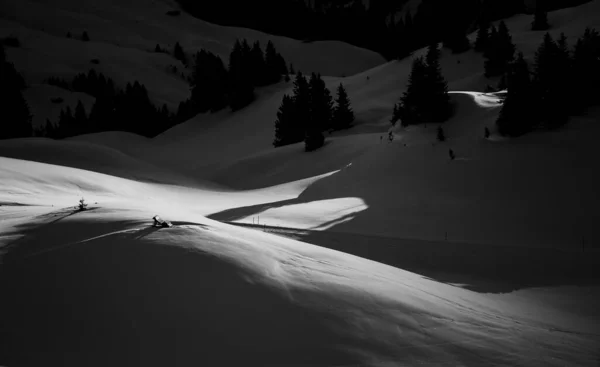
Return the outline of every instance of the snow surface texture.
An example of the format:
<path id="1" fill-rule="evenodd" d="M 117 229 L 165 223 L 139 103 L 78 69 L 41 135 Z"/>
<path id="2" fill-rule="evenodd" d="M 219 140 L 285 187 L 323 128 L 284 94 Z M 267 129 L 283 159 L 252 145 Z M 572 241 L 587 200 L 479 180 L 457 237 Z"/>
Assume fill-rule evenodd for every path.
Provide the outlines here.
<path id="1" fill-rule="evenodd" d="M 152 139 L 114 131 L 57 141 L 35 138 L 0 142 L 0 350 L 1 366 L 198 366 L 593 366 L 598 364 L 600 339 L 600 290 L 598 286 L 597 207 L 598 110 L 572 120 L 563 131 L 535 134 L 511 141 L 500 139 L 493 130 L 501 96 L 470 91 L 483 90 L 482 61 L 478 54 L 449 55 L 444 51 L 442 63 L 456 106 L 456 116 L 443 125 L 448 142 L 435 141 L 436 124 L 394 130 L 394 143 L 385 141 L 392 104 L 403 91 L 411 61 L 391 62 L 345 78 L 327 76 L 331 89 L 341 81 L 346 85 L 359 121 L 353 129 L 331 135 L 325 148 L 307 155 L 300 144 L 275 149 L 271 147 L 275 110 L 291 86 L 284 83 L 260 90 L 259 100 L 240 112 L 199 116 Z M 140 1 L 132 0 L 118 13 L 116 2 L 64 2 L 65 17 L 56 36 L 74 28 L 74 8 L 91 17 L 79 20 L 86 26 L 111 19 L 122 27 L 135 25 L 125 19 L 157 7 L 162 18 L 164 1 L 140 8 Z M 599 25 L 600 2 L 550 14 L 567 36 L 577 36 L 586 24 Z M 520 46 L 530 58 L 542 34 L 528 31 L 528 17 L 515 17 L 507 22 Z M 160 33 L 180 34 L 180 25 L 193 20 L 156 20 L 157 31 L 146 36 L 149 41 Z M 20 23 L 30 30 L 42 20 L 3 22 L 3 32 Z M 111 44 L 111 35 L 89 26 L 90 37 Z M 173 223 L 172 228 L 152 228 L 154 214 Z M 113 56 L 124 64 L 137 64 L 136 58 L 125 52 Z M 80 213 L 74 207 L 82 196 L 90 205 Z M 123 37 L 131 48 L 144 40 Z M 483 139 L 484 126 L 491 129 L 492 139 Z M 449 147 L 458 155 L 455 161 L 448 160 Z M 29 3 L 44 10 L 45 1 Z M 306 62 L 319 63 L 306 54 Z M 123 13 L 120 24 L 113 16 Z"/>

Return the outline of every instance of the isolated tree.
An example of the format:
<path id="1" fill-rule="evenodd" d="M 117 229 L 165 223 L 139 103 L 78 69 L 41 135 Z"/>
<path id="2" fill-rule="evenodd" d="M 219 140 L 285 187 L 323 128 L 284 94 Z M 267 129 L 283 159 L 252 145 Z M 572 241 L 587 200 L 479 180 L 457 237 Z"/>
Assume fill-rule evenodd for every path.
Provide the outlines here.
<path id="1" fill-rule="evenodd" d="M 252 81 L 252 76 L 249 70 L 248 58 L 250 51 L 249 47 L 246 41 L 241 42 L 237 39 L 230 54 L 229 60 L 228 77 L 228 91 L 230 107 L 234 111 L 241 109 L 251 103 L 254 98 L 254 87 Z"/>
<path id="2" fill-rule="evenodd" d="M 449 156 L 451 160 L 454 160 L 455 158 L 455 154 L 453 150 L 451 149 L 449 149 Z"/>
<path id="3" fill-rule="evenodd" d="M 489 38 L 489 24 L 487 23 L 482 23 L 478 29 L 478 30 L 474 46 L 475 51 L 482 52 L 485 50 L 488 44 Z"/>
<path id="4" fill-rule="evenodd" d="M 333 100 L 329 90 L 326 87 L 325 83 L 318 74 L 312 73 L 309 83 L 310 107 L 310 125 L 323 131 L 329 130 L 331 128 L 333 113 Z"/>
<path id="5" fill-rule="evenodd" d="M 89 35 L 88 35 L 87 31 L 85 31 L 82 33 L 81 40 L 85 42 L 90 41 Z"/>
<path id="6" fill-rule="evenodd" d="M 514 59 L 514 54 L 516 50 L 515 46 L 512 41 L 512 38 L 504 21 L 500 21 L 497 32 L 493 27 L 484 53 L 485 63 L 484 61 L 485 76 L 488 77 L 501 75 L 506 72 L 508 66 Z"/>
<path id="7" fill-rule="evenodd" d="M 519 53 L 515 62 L 511 64 L 507 78 L 508 86 L 508 91 L 498 118 L 496 122 L 500 135 L 514 137 L 522 135 L 532 130 L 535 126 L 536 116 L 534 115 L 535 107 L 531 100 L 532 96 L 532 87 L 528 65 L 524 58 L 522 53 Z"/>
<path id="8" fill-rule="evenodd" d="M 25 88 L 25 82 L 12 63 L 6 61 L 4 46 L 0 44 L 0 109 L 2 112 L 2 127 L 0 130 L 0 139 L 27 137 L 32 136 L 33 130 L 31 123 L 32 117 L 27 103 L 21 91 Z"/>
<path id="9" fill-rule="evenodd" d="M 155 48 L 155 52 L 158 52 L 156 53 L 162 52 L 162 49 L 161 49 L 159 44 L 156 44 Z"/>
<path id="10" fill-rule="evenodd" d="M 536 1 L 536 6 L 533 21 L 530 28 L 534 31 L 541 31 L 549 29 L 549 25 L 548 20 L 547 13 L 544 9 L 544 5 L 542 5 L 542 1 Z"/>
<path id="11" fill-rule="evenodd" d="M 180 42 L 176 42 L 175 47 L 174 45 L 173 56 L 174 58 L 180 61 L 185 65 L 187 65 L 187 59 L 184 51 L 182 47 L 179 43 Z"/>
<path id="12" fill-rule="evenodd" d="M 407 88 L 402 96 L 398 105 L 394 109 L 393 121 L 401 120 L 402 125 L 405 126 L 423 121 L 423 112 L 426 108 L 428 91 L 426 90 L 427 86 L 427 65 L 422 57 L 418 57 L 413 60 L 411 72 L 409 76 Z"/>
<path id="13" fill-rule="evenodd" d="M 485 139 L 489 139 L 490 137 L 490 131 L 488 127 L 485 127 L 484 132 L 484 137 Z"/>
<path id="14" fill-rule="evenodd" d="M 303 140 L 303 134 L 298 134 L 297 130 L 297 123 L 295 113 L 295 105 L 294 100 L 291 96 L 284 94 L 281 104 L 277 113 L 277 118 L 275 122 L 275 137 L 273 143 L 275 147 L 283 146 L 289 144 L 296 143 Z"/>
<path id="15" fill-rule="evenodd" d="M 337 89 L 336 105 L 334 109 L 333 120 L 333 126 L 335 130 L 345 129 L 351 127 L 355 119 L 355 118 L 348 95 L 342 83 L 340 83 Z"/>
<path id="16" fill-rule="evenodd" d="M 446 140 L 443 128 L 440 125 L 437 129 L 437 140 L 441 142 L 444 142 Z"/>
<path id="17" fill-rule="evenodd" d="M 311 105 L 310 88 L 308 82 L 302 73 L 298 72 L 295 77 L 293 91 L 293 96 L 295 107 L 296 114 L 298 122 L 302 127 L 307 125 L 311 115 Z M 304 135 L 304 129 L 302 129 L 303 133 Z"/>
<path id="18" fill-rule="evenodd" d="M 426 90 L 429 107 L 423 110 L 423 116 L 426 116 L 426 121 L 437 122 L 442 122 L 448 119 L 451 113 L 451 108 L 447 83 L 442 74 L 441 67 L 439 62 L 440 52 L 437 44 L 432 44 L 429 48 L 426 57 L 427 64 L 426 69 Z"/>
<path id="19" fill-rule="evenodd" d="M 267 84 L 273 84 L 279 82 L 281 78 L 282 72 L 281 64 L 281 60 L 278 54 L 272 41 L 268 41 L 265 52 L 265 60 L 267 71 Z"/>
<path id="20" fill-rule="evenodd" d="M 87 124 L 87 115 L 84 107 L 80 99 L 77 104 L 75 109 L 74 120 L 74 127 L 75 129 L 74 134 L 79 134 L 84 133 L 86 132 Z"/>
<path id="21" fill-rule="evenodd" d="M 574 107 L 574 112 L 580 112 L 586 107 L 600 103 L 600 90 L 597 85 L 600 85 L 600 36 L 599 32 L 589 27 L 585 29 L 583 36 L 578 39 L 575 45 L 573 55 L 573 78 L 577 83 L 577 88 L 571 90 L 575 102 Z"/>

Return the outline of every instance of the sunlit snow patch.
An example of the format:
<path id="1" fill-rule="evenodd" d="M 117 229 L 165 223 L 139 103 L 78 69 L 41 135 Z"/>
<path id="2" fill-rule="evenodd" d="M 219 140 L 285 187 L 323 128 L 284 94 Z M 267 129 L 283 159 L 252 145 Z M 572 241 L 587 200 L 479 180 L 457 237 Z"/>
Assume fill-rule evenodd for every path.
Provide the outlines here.
<path id="1" fill-rule="evenodd" d="M 348 198 L 341 198 L 288 205 L 280 207 L 267 209 L 263 212 L 237 220 L 236 222 L 250 224 L 257 224 L 269 226 L 286 227 L 301 229 L 326 230 L 338 224 L 352 220 L 357 215 L 369 207 L 362 199 L 353 197 Z"/>

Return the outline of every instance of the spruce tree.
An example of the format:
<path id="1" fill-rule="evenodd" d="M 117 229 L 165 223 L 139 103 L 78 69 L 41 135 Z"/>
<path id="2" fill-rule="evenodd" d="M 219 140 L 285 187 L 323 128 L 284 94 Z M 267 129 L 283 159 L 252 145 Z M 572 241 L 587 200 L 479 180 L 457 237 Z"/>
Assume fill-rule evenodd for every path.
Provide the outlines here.
<path id="1" fill-rule="evenodd" d="M 333 100 L 329 90 L 326 87 L 325 83 L 319 75 L 312 73 L 309 83 L 310 103 L 310 117 L 311 125 L 318 127 L 323 131 L 331 129 L 333 110 Z"/>
<path id="2" fill-rule="evenodd" d="M 572 89 L 574 101 L 578 102 L 574 106 L 576 112 L 582 112 L 584 108 L 594 104 L 598 104 L 600 100 L 600 91 L 598 87 L 600 84 L 600 33 L 594 29 L 586 28 L 582 37 L 578 39 L 574 47 L 573 64 L 574 79 L 577 83 L 577 88 Z"/>
<path id="3" fill-rule="evenodd" d="M 228 74 L 229 82 L 228 84 L 230 108 L 234 111 L 238 110 L 248 105 L 254 98 L 254 88 L 252 82 L 252 76 L 249 70 L 247 62 L 249 53 L 249 47 L 245 41 L 243 42 L 236 40 L 229 59 L 229 67 Z"/>
<path id="4" fill-rule="evenodd" d="M 86 42 L 90 41 L 89 35 L 88 35 L 87 31 L 84 31 L 82 34 L 82 38 L 81 36 L 82 41 Z"/>
<path id="5" fill-rule="evenodd" d="M 479 52 L 483 52 L 486 48 L 489 40 L 489 24 L 487 23 L 482 23 L 478 29 L 477 35 L 474 46 L 475 51 Z"/>
<path id="6" fill-rule="evenodd" d="M 291 96 L 284 94 L 281 104 L 277 113 L 277 118 L 275 122 L 275 137 L 273 143 L 274 147 L 284 146 L 285 145 L 295 143 L 302 140 L 303 136 L 298 134 L 296 130 L 297 126 L 295 111 L 295 105 L 294 100 Z"/>
<path id="7" fill-rule="evenodd" d="M 437 140 L 441 142 L 444 142 L 446 140 L 444 132 L 442 127 L 440 125 L 437 129 Z"/>
<path id="8" fill-rule="evenodd" d="M 265 60 L 267 71 L 267 84 L 273 84 L 279 82 L 281 78 L 281 70 L 280 59 L 274 45 L 272 41 L 268 41 L 265 52 Z"/>
<path id="9" fill-rule="evenodd" d="M 514 137 L 522 135 L 532 130 L 535 126 L 535 105 L 531 103 L 532 88 L 529 69 L 522 53 L 519 53 L 516 61 L 511 64 L 508 74 L 508 92 L 503 104 L 502 109 L 496 122 L 500 134 L 504 136 L 510 136 Z"/>
<path id="10" fill-rule="evenodd" d="M 550 27 L 548 22 L 547 13 L 544 8 L 540 0 L 536 1 L 536 5 L 533 22 L 531 24 L 531 30 L 536 31 L 541 31 L 549 29 Z"/>
<path id="11" fill-rule="evenodd" d="M 6 56 L 4 50 L 4 46 L 0 44 L 0 107 L 3 117 L 3 125 L 0 131 L 0 139 L 28 137 L 33 136 L 33 130 L 31 122 L 32 117 L 27 103 L 21 91 L 25 88 L 25 82 L 12 63 L 6 61 Z"/>
<path id="12" fill-rule="evenodd" d="M 338 130 L 350 128 L 354 122 L 355 118 L 348 95 L 342 83 L 340 83 L 337 89 L 337 93 L 336 104 L 334 111 L 333 122 L 334 129 Z"/>
<path id="13" fill-rule="evenodd" d="M 509 31 L 505 23 L 501 20 L 497 31 L 493 26 L 490 34 L 484 54 L 485 61 L 484 65 L 485 71 L 485 76 L 489 77 L 501 75 L 506 72 L 509 64 L 513 61 L 516 48 L 512 41 Z"/>
<path id="14" fill-rule="evenodd" d="M 402 125 L 405 126 L 423 121 L 423 112 L 427 107 L 427 69 L 427 65 L 422 57 L 418 57 L 413 60 L 411 72 L 408 81 L 407 88 L 401 98 L 398 106 L 395 106 L 394 119 L 396 121 L 400 120 Z"/>
<path id="15" fill-rule="evenodd" d="M 187 59 L 184 51 L 182 47 L 179 43 L 180 42 L 176 42 L 175 47 L 174 45 L 173 56 L 174 58 L 180 61 L 185 65 L 187 65 Z"/>
<path id="16" fill-rule="evenodd" d="M 432 44 L 429 48 L 426 57 L 427 64 L 426 71 L 426 90 L 429 106 L 423 109 L 422 114 L 426 122 L 442 122 L 448 119 L 451 113 L 451 108 L 447 83 L 442 74 L 441 67 L 439 62 L 440 54 L 437 44 Z"/>
<path id="17" fill-rule="evenodd" d="M 266 63 L 263 52 L 259 41 L 256 41 L 253 45 L 250 54 L 251 61 L 250 59 L 252 74 L 252 79 L 255 86 L 262 86 L 267 84 L 267 77 L 268 79 Z"/>
<path id="18" fill-rule="evenodd" d="M 74 120 L 74 135 L 77 135 L 88 132 L 87 129 L 87 115 L 84 107 L 80 99 L 77 104 L 75 109 Z"/>

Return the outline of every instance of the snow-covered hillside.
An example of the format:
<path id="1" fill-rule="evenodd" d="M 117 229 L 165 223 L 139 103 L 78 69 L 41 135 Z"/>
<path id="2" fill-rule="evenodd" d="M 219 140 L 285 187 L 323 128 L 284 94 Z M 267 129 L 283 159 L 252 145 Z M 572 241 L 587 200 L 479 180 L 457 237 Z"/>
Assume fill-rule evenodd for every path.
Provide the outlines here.
<path id="1" fill-rule="evenodd" d="M 21 41 L 21 47 L 7 49 L 8 58 L 25 77 L 30 87 L 26 94 L 27 99 L 33 110 L 35 124 L 45 123 L 46 117 L 55 121 L 61 108 L 69 104 L 73 110 L 79 96 L 64 96 L 64 91 L 49 90 L 49 86 L 42 84 L 48 77 L 61 77 L 69 80 L 77 74 L 93 68 L 112 78 L 122 87 L 128 82 L 139 81 L 147 87 L 152 100 L 160 107 L 164 103 L 174 111 L 179 103 L 189 97 L 189 85 L 180 74 L 182 70 L 188 74 L 181 62 L 166 54 L 154 52 L 155 44 L 172 51 L 176 42 L 180 43 L 189 57 L 203 48 L 218 55 L 226 62 L 236 39 L 246 39 L 250 42 L 260 41 L 263 47 L 271 39 L 278 50 L 296 69 L 306 73 L 319 72 L 324 75 L 351 75 L 383 63 L 384 59 L 376 53 L 341 42 L 329 41 L 306 43 L 288 38 L 270 35 L 248 29 L 218 26 L 196 19 L 182 12 L 178 17 L 165 14 L 170 10 L 178 9 L 175 1 L 105 1 L 100 4 L 94 1 L 49 0 L 25 0 L 21 1 L 3 1 L 0 5 L 0 38 L 15 36 Z M 65 98 L 64 104 L 58 105 L 51 103 L 50 98 Z M 79 41 L 84 30 L 89 34 L 90 42 Z M 172 64 L 178 68 L 178 73 L 173 73 L 168 69 Z M 90 63 L 92 59 L 99 59 L 99 64 Z M 72 38 L 65 37 L 70 31 Z"/>
<path id="2" fill-rule="evenodd" d="M 0 365 L 7 366 L 375 366 L 595 366 L 600 342 L 600 235 L 595 231 L 600 203 L 597 165 L 598 109 L 572 119 L 563 129 L 509 140 L 497 136 L 494 126 L 500 107 L 498 94 L 485 94 L 481 55 L 471 52 L 453 56 L 444 50 L 441 62 L 457 114 L 443 125 L 448 141 L 441 143 L 435 139 L 437 124 L 393 129 L 394 142 L 386 141 L 392 107 L 405 88 L 411 59 L 382 64 L 377 55 L 336 42 L 308 44 L 272 37 L 289 62 L 322 72 L 330 89 L 345 84 L 358 120 L 356 127 L 330 135 L 324 148 L 305 154 L 302 143 L 273 149 L 273 122 L 283 94 L 291 92 L 291 82 L 259 89 L 257 101 L 239 111 L 200 115 L 151 139 L 120 132 L 105 132 L 56 141 L 40 138 L 0 141 Z M 52 2 L 37 0 L 1 4 L 0 32 L 18 34 L 24 46 L 7 53 L 32 84 L 53 68 L 67 74 L 87 70 L 92 52 L 111 50 L 98 66 L 128 78 L 134 75 L 148 85 L 155 99 L 175 102 L 187 92 L 187 86 L 161 68 L 174 62 L 168 55 L 149 53 L 155 43 L 180 41 L 187 50 L 202 47 L 225 53 L 235 36 L 265 40 L 271 37 L 254 31 L 213 26 L 188 17 L 173 18 L 163 14 L 174 5 L 169 1 L 61 1 L 54 20 L 44 18 Z M 571 41 L 588 25 L 600 28 L 600 0 L 549 14 L 553 33 L 565 32 Z M 543 33 L 529 31 L 529 17 L 519 16 L 506 20 L 518 47 L 531 59 Z M 67 29 L 76 34 L 85 28 L 93 41 L 86 44 L 64 38 Z M 151 227 L 154 214 L 174 223 L 170 228 Z M 54 88 L 28 90 L 28 99 L 40 99 Z M 80 213 L 74 207 L 82 196 L 90 206 Z M 493 132 L 490 140 L 482 138 L 485 126 Z M 454 150 L 458 159 L 449 161 L 448 149 Z M 45 68 L 40 55 L 48 54 Z"/>

